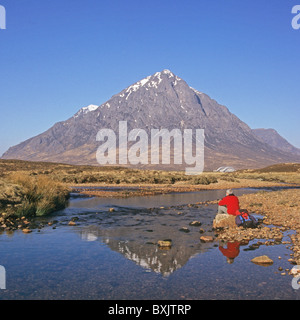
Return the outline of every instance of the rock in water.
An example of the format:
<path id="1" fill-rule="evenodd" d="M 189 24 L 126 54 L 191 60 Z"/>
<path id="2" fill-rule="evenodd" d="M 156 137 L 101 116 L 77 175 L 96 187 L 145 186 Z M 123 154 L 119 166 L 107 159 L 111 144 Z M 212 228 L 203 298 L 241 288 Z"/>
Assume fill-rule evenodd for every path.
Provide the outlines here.
<path id="1" fill-rule="evenodd" d="M 201 226 L 201 222 L 199 221 L 194 221 L 189 224 L 191 226 Z"/>
<path id="2" fill-rule="evenodd" d="M 30 233 L 33 231 L 27 228 L 25 228 L 21 230 L 23 231 L 21 232 L 26 233 Z"/>
<path id="3" fill-rule="evenodd" d="M 271 265 L 273 264 L 273 260 L 268 257 L 269 256 L 264 255 L 263 256 L 259 256 L 252 259 L 251 262 L 252 262 L 259 265 L 264 265 L 266 266 Z"/>
<path id="4" fill-rule="evenodd" d="M 172 245 L 172 241 L 166 240 L 159 240 L 157 243 L 159 247 L 171 247 Z"/>
<path id="5" fill-rule="evenodd" d="M 213 242 L 213 237 L 211 236 L 201 236 L 200 239 L 202 242 Z"/>
<path id="6" fill-rule="evenodd" d="M 217 214 L 214 220 L 213 221 L 213 228 L 217 228 L 232 227 L 236 227 L 235 216 L 231 215 L 223 214 Z"/>
<path id="7" fill-rule="evenodd" d="M 191 232 L 190 231 L 187 227 L 182 227 L 178 230 L 186 233 L 187 233 Z"/>

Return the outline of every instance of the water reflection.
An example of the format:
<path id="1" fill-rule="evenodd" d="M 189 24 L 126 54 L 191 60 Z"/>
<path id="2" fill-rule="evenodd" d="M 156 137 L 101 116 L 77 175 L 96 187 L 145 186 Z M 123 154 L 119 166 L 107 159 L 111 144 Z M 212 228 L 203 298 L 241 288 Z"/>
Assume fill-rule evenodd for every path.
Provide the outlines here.
<path id="1" fill-rule="evenodd" d="M 206 190 L 206 191 L 175 194 L 168 194 L 145 197 L 117 198 L 112 199 L 98 198 L 77 199 L 71 202 L 69 208 L 57 214 L 65 218 L 75 214 L 79 219 L 79 226 L 76 232 L 80 233 L 81 239 L 87 241 L 99 241 L 105 244 L 112 250 L 121 254 L 127 259 L 133 261 L 147 271 L 152 271 L 167 276 L 181 268 L 193 257 L 200 253 L 204 253 L 216 244 L 200 242 L 200 232 L 206 235 L 213 235 L 212 222 L 216 214 L 217 206 L 189 205 L 189 203 L 196 203 L 202 201 L 215 200 L 224 196 L 224 190 Z M 240 251 L 237 243 L 232 244 L 228 243 L 226 248 L 218 248 L 227 258 L 227 262 L 232 263 Z M 172 239 L 172 247 L 163 250 L 156 245 L 158 240 Z M 250 189 L 234 190 L 237 195 L 254 192 Z M 190 226 L 191 221 L 201 221 L 201 226 Z M 111 213 L 109 207 L 114 209 Z"/>
<path id="2" fill-rule="evenodd" d="M 135 262 L 138 265 L 147 270 L 162 274 L 163 276 L 167 276 L 184 266 L 191 258 L 199 253 L 203 253 L 213 247 L 213 243 L 201 243 L 199 230 L 212 236 L 211 223 L 215 213 L 215 209 L 206 207 L 197 207 L 193 208 L 186 206 L 180 206 L 180 212 L 177 207 L 158 209 L 139 209 L 120 208 L 112 213 L 108 213 L 98 214 L 98 222 L 93 216 L 93 225 L 85 216 L 85 221 L 82 216 L 78 221 L 82 223 L 82 227 L 76 229 L 80 235 L 82 240 L 89 241 L 100 241 L 105 244 L 112 250 L 122 254 L 125 258 Z M 168 248 L 161 248 L 156 245 L 158 240 L 172 239 L 172 246 Z M 202 226 L 191 226 L 190 223 L 196 220 L 200 220 Z"/>
<path id="3" fill-rule="evenodd" d="M 231 264 L 233 263 L 235 258 L 239 255 L 240 251 L 240 247 L 241 243 L 236 241 L 234 242 L 227 242 L 227 244 L 226 245 L 221 243 L 219 246 L 219 249 L 221 252 L 226 258 L 227 263 Z"/>
<path id="4" fill-rule="evenodd" d="M 85 198 L 77 198 L 73 199 L 70 203 L 69 208 L 101 208 L 105 206 L 120 206 L 124 207 L 145 208 L 165 206 L 184 205 L 184 204 L 201 202 L 202 201 L 210 201 L 223 198 L 225 194 L 224 195 L 224 190 L 203 190 L 201 191 L 191 192 L 177 193 L 163 194 L 148 196 L 141 196 L 125 198 L 103 198 L 99 197 Z M 255 189 L 236 189 L 234 191 L 237 196 L 248 193 L 251 193 L 255 191 Z"/>
<path id="5" fill-rule="evenodd" d="M 71 199 L 70 207 L 54 214 L 50 217 L 37 218 L 37 225 L 41 223 L 46 226 L 24 235 L 20 230 L 10 234 L 6 232 L 0 235 L 1 264 L 9 271 L 7 289 L 1 292 L 3 299 L 77 299 L 118 300 L 133 299 L 137 300 L 166 299 L 170 300 L 189 299 L 299 299 L 299 291 L 292 288 L 290 279 L 276 274 L 278 266 L 285 268 L 291 267 L 288 261 L 278 260 L 277 266 L 275 259 L 273 267 L 262 269 L 249 261 L 256 255 L 266 254 L 275 257 L 289 255 L 290 251 L 285 245 L 271 246 L 259 246 L 251 241 L 249 247 L 241 250 L 238 245 L 223 244 L 224 256 L 217 243 L 201 243 L 199 230 L 203 229 L 203 235 L 212 235 L 211 222 L 216 213 L 217 205 L 207 206 L 189 206 L 185 204 L 202 201 L 199 193 L 192 202 L 180 195 L 180 200 L 167 198 L 171 206 L 167 207 L 163 198 L 158 202 L 149 202 L 141 197 L 138 205 L 131 206 L 123 198 L 118 204 L 112 199 L 93 200 L 94 207 L 85 199 Z M 172 239 L 172 248 L 163 251 L 156 245 L 157 240 Z M 76 226 L 68 226 L 68 221 L 76 217 Z M 201 226 L 190 226 L 190 221 L 201 221 Z M 225 262 L 228 257 L 238 262 L 229 265 Z M 180 231 L 183 227 L 188 228 L 189 232 Z M 219 197 L 211 193 L 212 200 Z M 109 212 L 110 207 L 114 208 L 115 212 Z M 50 227 L 48 221 L 55 221 Z M 239 254 L 233 257 L 240 250 Z"/>

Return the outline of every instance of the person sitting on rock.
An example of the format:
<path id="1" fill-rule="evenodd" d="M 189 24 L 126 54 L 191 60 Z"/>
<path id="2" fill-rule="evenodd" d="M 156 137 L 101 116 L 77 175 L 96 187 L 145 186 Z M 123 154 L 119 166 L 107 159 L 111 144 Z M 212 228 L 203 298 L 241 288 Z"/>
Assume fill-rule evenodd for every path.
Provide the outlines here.
<path id="1" fill-rule="evenodd" d="M 237 212 L 240 208 L 239 203 L 239 199 L 233 193 L 232 189 L 228 189 L 226 192 L 226 196 L 218 203 L 219 207 L 218 208 L 218 214 L 222 214 L 233 215 L 235 216 Z"/>

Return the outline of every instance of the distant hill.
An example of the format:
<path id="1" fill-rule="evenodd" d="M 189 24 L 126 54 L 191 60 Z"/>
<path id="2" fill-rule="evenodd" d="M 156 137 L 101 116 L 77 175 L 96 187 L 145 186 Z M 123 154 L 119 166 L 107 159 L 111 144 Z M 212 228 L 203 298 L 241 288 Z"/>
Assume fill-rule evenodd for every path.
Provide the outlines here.
<path id="1" fill-rule="evenodd" d="M 251 172 L 268 173 L 274 172 L 273 173 L 279 172 L 277 173 L 284 172 L 300 173 L 300 163 L 280 163 L 282 164 L 277 164 L 262 168 L 258 169 L 250 170 Z"/>
<path id="2" fill-rule="evenodd" d="M 292 153 L 290 154 L 300 155 L 300 149 L 295 147 L 291 144 L 279 134 L 276 130 L 272 129 L 265 129 L 261 128 L 259 129 L 254 129 L 252 130 L 254 134 L 264 142 L 277 149 L 286 153 Z"/>
<path id="3" fill-rule="evenodd" d="M 142 129 L 150 134 L 151 129 L 166 129 L 171 130 L 177 128 L 181 130 L 188 129 L 205 129 L 205 170 L 213 170 L 223 166 L 231 166 L 236 169 L 249 168 L 257 168 L 277 163 L 294 162 L 300 162 L 300 155 L 291 148 L 290 150 L 279 148 L 271 143 L 267 142 L 247 125 L 229 111 L 227 107 L 219 104 L 207 95 L 191 87 L 183 80 L 168 70 L 163 70 L 145 78 L 126 88 L 101 105 L 91 105 L 81 109 L 66 121 L 59 122 L 46 131 L 19 144 L 10 148 L 3 154 L 2 159 L 20 159 L 25 160 L 59 162 L 73 164 L 83 164 L 98 165 L 96 158 L 96 151 L 100 144 L 96 140 L 97 132 L 103 128 L 111 129 L 115 132 L 118 132 L 119 121 L 128 121 L 128 132 L 135 128 Z M 140 167 L 152 169 L 184 169 L 172 163 L 168 166 L 159 165 L 140 165 Z"/>

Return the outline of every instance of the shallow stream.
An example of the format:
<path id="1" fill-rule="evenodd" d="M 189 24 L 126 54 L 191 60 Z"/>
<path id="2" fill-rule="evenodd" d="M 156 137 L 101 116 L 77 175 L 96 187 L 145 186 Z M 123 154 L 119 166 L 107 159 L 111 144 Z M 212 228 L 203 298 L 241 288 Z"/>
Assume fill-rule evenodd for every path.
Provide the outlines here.
<path id="1" fill-rule="evenodd" d="M 213 235 L 212 222 L 217 210 L 217 205 L 206 205 L 190 206 L 198 202 L 220 199 L 224 196 L 224 191 L 217 190 L 117 199 L 72 197 L 67 208 L 48 217 L 37 219 L 37 223 L 42 223 L 46 226 L 24 235 L 21 231 L 0 234 L 0 264 L 6 269 L 6 289 L 0 289 L 0 299 L 6 300 L 17 299 L 69 299 L 132 300 L 223 299 L 300 299 L 300 290 L 293 289 L 291 276 L 281 274 L 287 268 L 293 268 L 288 261 L 291 251 L 283 244 L 269 246 L 263 245 L 255 250 L 251 247 L 252 241 L 245 245 L 238 244 L 202 243 L 199 239 L 201 235 Z M 272 266 L 264 267 L 252 263 L 251 259 L 259 255 L 268 255 L 274 262 Z M 157 245 L 157 240 L 172 239 L 171 249 L 160 249 Z M 236 190 L 237 195 L 257 191 L 249 189 Z M 188 224 L 194 220 L 201 221 L 201 226 L 193 227 Z M 76 222 L 75 226 L 67 225 L 71 218 Z M 227 255 L 236 255 L 229 263 Z M 181 227 L 188 228 L 188 232 L 182 232 Z M 288 233 L 283 240 L 289 240 Z M 280 266 L 283 271 L 277 271 Z"/>

